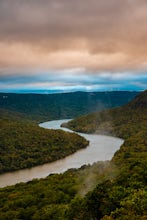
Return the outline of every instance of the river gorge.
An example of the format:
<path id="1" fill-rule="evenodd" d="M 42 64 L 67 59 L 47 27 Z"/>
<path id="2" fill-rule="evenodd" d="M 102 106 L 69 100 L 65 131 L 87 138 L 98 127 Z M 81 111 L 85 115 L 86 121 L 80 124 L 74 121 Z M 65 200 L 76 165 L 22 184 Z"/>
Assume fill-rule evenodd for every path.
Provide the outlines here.
<path id="1" fill-rule="evenodd" d="M 71 155 L 57 161 L 33 167 L 34 168 L 20 170 L 3 174 L 0 175 L 0 187 L 3 187 L 16 184 L 17 183 L 30 181 L 35 178 L 39 179 L 40 178 L 44 178 L 53 173 L 62 173 L 69 169 L 74 168 L 79 168 L 83 165 L 92 164 L 95 162 L 100 161 L 111 160 L 114 154 L 120 147 L 123 143 L 124 142 L 122 139 L 103 135 L 89 134 L 77 133 L 88 140 L 89 140 L 89 145 L 87 148 L 83 149 L 80 150 Z M 58 120 L 50 121 L 39 124 L 40 127 L 47 129 L 61 129 L 69 132 L 73 132 L 72 131 L 66 128 L 60 127 L 61 123 L 65 123 L 70 120 L 68 119 L 64 119 L 62 120 Z"/>

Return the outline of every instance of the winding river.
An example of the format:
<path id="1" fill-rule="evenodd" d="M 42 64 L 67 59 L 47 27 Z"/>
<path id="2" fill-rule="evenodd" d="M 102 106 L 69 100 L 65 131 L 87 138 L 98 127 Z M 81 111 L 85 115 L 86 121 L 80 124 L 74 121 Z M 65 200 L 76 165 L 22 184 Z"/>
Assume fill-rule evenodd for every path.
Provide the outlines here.
<path id="1" fill-rule="evenodd" d="M 0 175 L 0 187 L 3 187 L 13 185 L 17 183 L 30 181 L 35 178 L 37 178 L 37 179 L 46 177 L 50 174 L 55 173 L 62 173 L 71 168 L 78 168 L 85 164 L 93 164 L 94 162 L 101 161 L 109 160 L 113 157 L 114 153 L 118 150 L 123 143 L 124 142 L 123 140 L 119 138 L 102 135 L 97 135 L 89 134 L 77 133 L 84 137 L 88 140 L 90 141 L 90 143 L 88 147 L 84 149 L 82 149 L 71 155 L 57 161 L 33 167 L 34 168 L 20 170 L 18 171 L 11 172 Z M 39 124 L 39 126 L 48 129 L 61 129 L 66 131 L 73 132 L 72 131 L 66 128 L 61 128 L 60 125 L 68 121 L 68 119 L 64 120 L 59 120 L 51 121 Z"/>

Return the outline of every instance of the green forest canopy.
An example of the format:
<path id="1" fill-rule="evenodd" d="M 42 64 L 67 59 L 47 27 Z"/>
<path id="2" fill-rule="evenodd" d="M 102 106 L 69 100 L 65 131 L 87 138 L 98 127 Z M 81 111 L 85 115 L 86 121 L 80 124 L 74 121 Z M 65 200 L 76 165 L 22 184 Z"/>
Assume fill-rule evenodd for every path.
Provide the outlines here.
<path id="1" fill-rule="evenodd" d="M 79 149 L 84 148 L 88 145 L 88 141 L 82 137 L 74 133 L 65 132 L 61 130 L 50 130 L 42 128 L 37 125 L 31 121 L 20 118 L 21 115 L 11 112 L 7 112 L 0 110 L 1 114 L 0 125 L 1 123 L 0 132 L 0 149 L 1 153 L 0 158 L 0 174 L 8 171 L 12 171 L 25 168 L 29 168 L 34 166 L 54 161 L 62 158 L 73 153 Z"/>
<path id="2" fill-rule="evenodd" d="M 71 127 L 89 132 L 103 132 L 106 124 L 105 116 L 107 117 L 107 121 L 114 126 L 104 131 L 125 138 L 125 141 L 120 150 L 116 152 L 113 158 L 110 162 L 97 163 L 92 166 L 84 166 L 78 170 L 73 169 L 68 171 L 63 174 L 55 174 L 41 180 L 34 180 L 24 184 L 24 183 L 9 187 L 0 190 L 0 219 L 37 219 L 68 220 L 122 220 L 147 220 L 147 214 L 147 143 L 146 139 L 147 135 L 147 127 L 146 123 L 147 115 L 147 91 L 145 91 L 128 104 L 122 107 L 98 113 L 92 114 L 79 118 L 68 124 Z M 91 127 L 92 123 L 95 119 L 99 122 L 92 129 Z M 83 122 L 82 127 L 79 122 Z"/>
<path id="3" fill-rule="evenodd" d="M 4 93 L 0 93 L 0 108 L 11 111 L 23 114 L 25 118 L 32 119 L 39 122 L 44 121 L 58 119 L 72 118 L 92 112 L 123 105 L 133 99 L 139 92 L 120 91 L 116 92 L 76 92 L 70 93 L 48 94 L 26 94 Z"/>

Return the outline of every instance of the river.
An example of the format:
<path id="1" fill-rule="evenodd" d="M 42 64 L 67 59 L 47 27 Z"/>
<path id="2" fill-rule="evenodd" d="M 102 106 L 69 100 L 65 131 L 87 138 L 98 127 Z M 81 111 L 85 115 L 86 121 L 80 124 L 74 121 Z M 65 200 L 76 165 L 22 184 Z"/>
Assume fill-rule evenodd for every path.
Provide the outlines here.
<path id="1" fill-rule="evenodd" d="M 57 161 L 33 167 L 34 168 L 25 169 L 17 171 L 5 173 L 0 175 L 0 187 L 3 187 L 13 185 L 17 183 L 30 181 L 35 178 L 39 179 L 40 178 L 44 178 L 53 173 L 62 173 L 71 168 L 78 168 L 85 164 L 93 164 L 94 162 L 101 161 L 109 160 L 113 157 L 114 153 L 118 150 L 123 143 L 124 142 L 123 140 L 119 138 L 102 135 L 97 135 L 89 134 L 77 133 L 89 140 L 90 142 L 88 147 L 80 150 L 71 155 Z M 72 131 L 66 128 L 62 128 L 59 126 L 63 123 L 67 122 L 69 119 L 64 119 L 66 120 L 58 120 L 41 123 L 39 126 L 48 129 L 61 129 L 66 131 L 73 132 Z"/>

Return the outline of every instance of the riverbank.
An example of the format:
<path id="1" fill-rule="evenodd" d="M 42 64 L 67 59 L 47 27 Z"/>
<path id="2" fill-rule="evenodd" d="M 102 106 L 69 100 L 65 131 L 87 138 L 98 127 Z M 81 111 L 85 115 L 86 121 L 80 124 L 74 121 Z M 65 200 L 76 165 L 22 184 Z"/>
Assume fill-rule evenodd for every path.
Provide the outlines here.
<path id="1" fill-rule="evenodd" d="M 146 139 L 147 135 L 146 123 L 147 109 L 147 92 L 145 92 L 128 105 L 121 108 L 113 110 L 115 118 L 113 125 L 115 125 L 117 133 L 124 137 L 125 141 L 120 150 L 116 153 L 111 161 L 102 163 L 97 163 L 92 166 L 82 166 L 82 168 L 77 170 L 71 169 L 61 174 L 50 175 L 49 177 L 39 180 L 34 180 L 26 184 L 19 184 L 6 188 L 0 190 L 1 205 L 0 212 L 0 219 L 29 219 L 58 219 L 70 220 L 73 219 L 83 220 L 88 219 L 99 219 L 104 220 L 108 219 L 119 220 L 125 219 L 132 220 L 139 220 L 146 219 L 147 215 L 146 203 L 147 199 L 147 190 L 146 186 L 147 178 L 147 143 Z M 93 122 L 97 122 L 98 117 L 94 118 Z M 110 111 L 105 113 L 106 116 L 110 115 Z M 91 121 L 85 121 L 89 126 Z M 83 191 L 85 193 L 86 189 L 88 193 L 83 195 Z M 99 117 L 102 118 L 105 122 L 105 118 Z"/>
<path id="2" fill-rule="evenodd" d="M 62 173 L 69 169 L 74 168 L 79 168 L 83 165 L 93 164 L 94 162 L 101 161 L 110 160 L 113 156 L 115 152 L 119 149 L 123 142 L 123 140 L 118 138 L 111 137 L 102 135 L 93 135 L 81 134 L 80 132 L 80 136 L 81 135 L 89 141 L 89 146 L 86 148 L 79 150 L 71 155 L 68 156 L 63 159 L 58 160 L 50 163 L 45 164 L 28 169 L 19 170 L 14 172 L 11 172 L 0 175 L 0 187 L 4 187 L 9 185 L 13 185 L 17 183 L 30 181 L 30 180 L 38 178 L 43 178 L 53 173 Z M 61 124 L 66 122 L 69 120 L 54 120 L 56 121 L 51 121 L 43 123 L 42 123 L 38 126 L 48 129 L 59 129 L 68 131 L 73 132 L 68 129 L 59 127 Z"/>
<path id="3" fill-rule="evenodd" d="M 29 168 L 51 162 L 64 158 L 69 155 L 70 155 L 80 149 L 85 148 L 89 145 L 88 141 L 82 137 L 74 133 L 65 132 L 62 130 L 48 129 L 44 129 L 40 127 L 36 124 L 31 121 L 25 120 L 23 118 L 15 117 L 15 115 L 9 115 L 5 113 L 1 115 L 0 122 L 0 148 L 1 152 L 0 159 L 0 174 L 14 171 L 22 169 Z"/>

